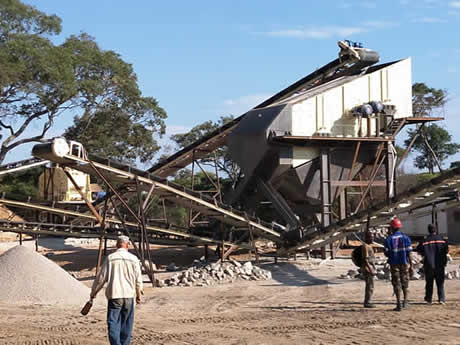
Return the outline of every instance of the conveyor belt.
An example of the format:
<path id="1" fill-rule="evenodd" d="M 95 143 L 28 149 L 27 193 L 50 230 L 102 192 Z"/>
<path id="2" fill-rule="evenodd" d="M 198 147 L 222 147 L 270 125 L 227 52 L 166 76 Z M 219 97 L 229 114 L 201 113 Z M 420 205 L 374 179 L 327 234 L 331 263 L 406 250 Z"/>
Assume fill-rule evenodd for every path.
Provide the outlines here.
<path id="1" fill-rule="evenodd" d="M 279 243 L 281 243 L 280 234 L 271 228 L 271 224 L 263 222 L 231 207 L 218 202 L 201 193 L 193 191 L 182 186 L 174 184 L 165 179 L 160 178 L 130 166 L 103 159 L 98 159 L 98 161 L 91 161 L 71 155 L 66 155 L 58 160 L 62 163 L 65 159 L 69 162 L 64 164 L 74 169 L 90 174 L 95 175 L 92 164 L 98 169 L 112 182 L 125 183 L 123 184 L 135 183 L 137 178 L 147 191 L 154 185 L 153 193 L 172 202 L 198 211 L 209 217 L 238 228 L 250 226 L 255 232 L 260 234 L 267 238 Z"/>
<path id="2" fill-rule="evenodd" d="M 20 171 L 47 164 L 50 161 L 34 158 L 30 159 L 9 163 L 1 166 L 0 167 L 0 175 L 3 175 L 12 173 Z"/>
<path id="3" fill-rule="evenodd" d="M 0 231 L 28 234 L 45 235 L 49 235 L 63 237 L 94 238 L 100 238 L 100 230 L 101 229 L 81 226 L 73 226 L 62 224 L 54 224 L 30 222 L 17 222 L 0 220 Z M 199 241 L 195 239 L 185 238 L 176 238 L 169 236 L 163 236 L 153 232 L 149 232 L 148 235 L 149 243 L 153 244 L 170 245 L 203 245 L 207 244 L 216 245 L 220 245 L 222 241 L 209 242 L 208 239 Z M 118 233 L 120 229 L 109 229 L 104 234 L 104 238 L 116 240 L 119 235 Z M 138 241 L 138 231 L 130 231 L 129 236 L 132 241 Z M 246 248 L 245 244 L 238 247 Z M 232 244 L 226 243 L 227 246 Z"/>
<path id="4" fill-rule="evenodd" d="M 343 55 L 339 58 L 332 61 L 277 93 L 252 109 L 257 109 L 266 107 L 283 100 L 299 92 L 303 92 L 348 74 L 358 73 L 361 69 L 373 64 L 379 59 L 370 61 L 362 60 L 358 60 L 354 54 L 349 55 Z M 188 146 L 150 168 L 148 172 L 160 177 L 165 177 L 170 176 L 179 170 L 184 168 L 196 160 L 204 157 L 218 148 L 225 145 L 226 138 L 246 114 L 245 113 Z"/>
<path id="5" fill-rule="evenodd" d="M 54 231 L 53 235 L 62 235 L 72 237 L 80 231 L 80 237 L 91 237 L 100 236 L 100 229 L 98 226 L 94 227 L 86 226 L 79 226 L 64 224 L 27 223 L 23 222 L 18 222 L 0 221 L 5 223 L 0 230 L 16 232 L 26 232 L 26 228 L 31 232 L 35 226 L 36 230 L 33 231 Z M 177 244 L 180 240 L 184 243 L 197 245 L 204 244 L 221 245 L 222 241 L 211 239 L 182 232 L 170 228 L 147 225 L 146 229 L 154 234 L 150 234 L 152 243 L 159 243 L 163 244 L 166 240 Z M 82 217 L 97 222 L 96 217 L 92 215 L 41 205 L 34 204 L 27 202 L 5 199 L 0 199 L 0 203 L 13 207 L 24 208 L 48 212 L 54 214 L 76 217 Z M 108 218 L 104 221 L 111 226 L 117 226 L 121 230 L 122 222 L 117 219 Z M 138 223 L 124 222 L 125 226 L 134 229 L 138 229 Z M 7 228 L 6 223 L 19 226 L 15 231 L 12 230 L 14 226 Z M 249 247 L 243 244 L 239 247 L 245 248 Z M 224 242 L 225 245 L 232 245 L 232 243 Z M 161 242 L 152 242 L 160 238 Z M 20 224 L 25 224 L 22 229 Z M 43 224 L 40 226 L 37 224 Z"/>
<path id="6" fill-rule="evenodd" d="M 368 217 L 370 217 L 370 226 L 375 226 L 387 224 L 392 216 L 407 212 L 413 209 L 429 205 L 434 202 L 448 198 L 452 199 L 453 196 L 459 200 L 460 177 L 460 168 L 456 168 L 445 172 L 425 183 L 416 186 L 394 197 L 390 205 L 384 201 L 377 204 L 331 225 L 321 230 L 318 230 L 306 235 L 302 242 L 290 248 L 281 248 L 278 255 L 283 255 L 297 250 L 318 248 L 344 237 L 351 232 L 360 231 L 362 227 L 366 226 Z M 451 207 L 456 206 L 453 203 Z"/>

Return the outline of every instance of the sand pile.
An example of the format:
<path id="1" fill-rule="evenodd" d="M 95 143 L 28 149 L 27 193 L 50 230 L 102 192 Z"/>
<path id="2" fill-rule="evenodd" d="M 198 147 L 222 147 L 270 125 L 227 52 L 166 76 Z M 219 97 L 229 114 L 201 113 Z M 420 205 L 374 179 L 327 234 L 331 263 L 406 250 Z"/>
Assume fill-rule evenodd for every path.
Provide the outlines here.
<path id="1" fill-rule="evenodd" d="M 89 297 L 89 289 L 52 261 L 41 255 L 23 246 L 16 246 L 6 252 L 0 256 L 0 302 L 17 303 L 34 303 L 47 304 L 80 305 L 84 304 Z"/>

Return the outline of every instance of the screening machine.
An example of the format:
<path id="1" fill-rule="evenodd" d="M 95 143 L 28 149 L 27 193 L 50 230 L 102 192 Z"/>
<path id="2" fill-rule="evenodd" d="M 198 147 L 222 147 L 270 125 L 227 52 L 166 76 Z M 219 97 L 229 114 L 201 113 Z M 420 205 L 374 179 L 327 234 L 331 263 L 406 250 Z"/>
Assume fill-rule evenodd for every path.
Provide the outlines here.
<path id="1" fill-rule="evenodd" d="M 232 130 L 228 140 L 231 155 L 244 172 L 245 179 L 237 189 L 232 201 L 244 198 L 256 201 L 246 203 L 245 207 L 253 210 L 261 199 L 268 199 L 286 224 L 293 238 L 299 240 L 309 226 L 326 227 L 331 223 L 334 202 L 347 186 L 378 186 L 387 188 L 387 197 L 391 198 L 394 194 L 396 152 L 393 146 L 395 136 L 405 124 L 412 123 L 412 99 L 411 62 L 410 58 L 375 66 L 380 56 L 375 52 L 341 40 L 339 58 L 320 79 L 315 78 L 288 92 L 280 98 L 249 111 Z M 374 181 L 378 169 L 383 163 L 386 168 L 386 179 Z M 373 172 L 364 177 L 365 181 L 353 181 L 358 173 L 366 171 L 367 166 Z M 345 65 L 341 63 L 342 59 L 349 59 Z M 252 199 L 247 195 L 256 195 Z M 344 210 L 342 218 L 347 216 Z"/>

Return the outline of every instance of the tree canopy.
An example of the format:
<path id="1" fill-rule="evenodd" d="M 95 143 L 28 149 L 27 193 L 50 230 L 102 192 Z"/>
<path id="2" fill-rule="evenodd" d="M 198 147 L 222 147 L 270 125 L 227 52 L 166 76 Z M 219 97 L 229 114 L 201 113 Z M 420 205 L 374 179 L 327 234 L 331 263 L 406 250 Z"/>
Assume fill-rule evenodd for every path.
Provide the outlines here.
<path id="1" fill-rule="evenodd" d="M 448 131 L 435 124 L 433 124 L 424 127 L 423 130 L 425 137 L 442 166 L 443 162 L 450 156 L 457 153 L 460 148 L 460 145 L 452 142 L 452 138 Z M 434 157 L 431 151 L 425 142 L 425 140 L 421 134 L 416 139 L 413 145 L 413 150 L 417 152 L 414 163 L 415 166 L 420 169 L 428 169 L 429 173 L 434 173 L 434 170 L 437 165 Z M 417 133 L 417 129 L 409 129 L 407 133 L 409 137 L 404 141 L 407 148 L 412 139 Z"/>
<path id="2" fill-rule="evenodd" d="M 434 173 L 434 170 L 437 165 L 436 158 L 441 166 L 448 157 L 458 152 L 460 145 L 452 142 L 452 138 L 448 131 L 441 127 L 435 124 L 425 126 L 419 131 L 420 127 L 407 130 L 408 137 L 404 142 L 406 149 L 415 136 L 417 136 L 412 147 L 417 154 L 414 161 L 414 165 L 420 169 L 428 169 L 429 173 Z M 433 116 L 440 115 L 435 113 L 441 111 L 447 102 L 447 90 L 432 88 L 423 83 L 414 83 L 412 89 L 413 115 L 417 117 Z"/>
<path id="3" fill-rule="evenodd" d="M 214 122 L 210 120 L 203 123 L 192 128 L 189 132 L 185 133 L 172 135 L 171 138 L 178 146 L 181 149 L 189 145 L 219 128 L 224 125 L 233 120 L 233 116 L 222 116 L 219 120 Z M 231 181 L 233 185 L 234 185 L 240 176 L 240 169 L 231 158 L 226 146 L 224 146 L 219 148 L 215 151 L 218 169 L 224 173 Z M 202 164 L 210 166 L 214 164 L 214 153 L 213 153 L 201 160 Z"/>
<path id="4" fill-rule="evenodd" d="M 440 112 L 443 108 L 447 101 L 447 91 L 442 89 L 430 88 L 426 84 L 422 83 L 414 83 L 412 87 L 412 93 L 413 115 L 417 117 L 432 116 L 440 115 L 433 112 Z"/>
<path id="5" fill-rule="evenodd" d="M 5 158 L 6 154 L 16 147 L 25 143 L 42 141 L 59 116 L 74 116 L 75 124 L 66 131 L 65 135 L 69 138 L 82 142 L 87 149 L 103 156 L 125 160 L 139 159 L 143 161 L 150 160 L 159 148 L 153 135 L 162 135 L 166 129 L 163 120 L 167 117 L 165 112 L 153 97 L 143 97 L 137 83 L 137 77 L 131 65 L 123 61 L 118 53 L 101 49 L 92 37 L 84 33 L 71 36 L 59 45 L 53 44 L 49 37 L 61 32 L 61 19 L 54 15 L 48 15 L 30 6 L 22 4 L 19 0 L 7 0 L 0 3 L 0 12 L 2 20 L 0 24 L 0 127 L 1 131 L 0 164 Z M 30 128 L 33 123 L 35 128 L 40 125 L 40 130 L 31 134 Z"/>

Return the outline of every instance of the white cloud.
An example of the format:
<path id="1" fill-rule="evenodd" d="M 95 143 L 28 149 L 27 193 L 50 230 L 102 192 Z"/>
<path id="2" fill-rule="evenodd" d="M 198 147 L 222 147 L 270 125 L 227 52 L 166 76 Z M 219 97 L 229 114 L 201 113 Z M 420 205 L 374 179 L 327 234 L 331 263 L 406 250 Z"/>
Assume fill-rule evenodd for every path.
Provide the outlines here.
<path id="1" fill-rule="evenodd" d="M 460 1 L 452 1 L 448 3 L 449 7 L 453 8 L 457 8 L 460 9 Z"/>
<path id="2" fill-rule="evenodd" d="M 266 32 L 266 35 L 274 37 L 294 38 L 301 39 L 322 39 L 334 37 L 342 37 L 360 33 L 368 31 L 362 27 L 345 27 L 331 26 L 329 27 L 303 28 L 295 29 L 291 29 L 272 31 Z"/>
<path id="3" fill-rule="evenodd" d="M 415 7 L 427 9 L 436 7 L 443 6 L 442 2 L 438 0 L 426 0 L 422 1 L 418 0 L 400 0 L 399 3 L 403 6 L 411 5 Z"/>
<path id="4" fill-rule="evenodd" d="M 363 25 L 369 28 L 377 29 L 381 29 L 395 27 L 399 25 L 398 23 L 390 21 L 376 20 L 372 20 L 374 21 L 367 21 L 363 23 Z"/>
<path id="5" fill-rule="evenodd" d="M 442 23 L 446 22 L 446 21 L 440 18 L 432 17 L 418 17 L 420 18 L 415 18 L 410 21 L 413 23 L 424 23 L 428 24 L 435 23 Z"/>
<path id="6" fill-rule="evenodd" d="M 377 3 L 375 2 L 367 1 L 363 1 L 361 2 L 354 3 L 348 2 L 344 2 L 340 3 L 338 7 L 344 9 L 355 7 L 360 7 L 369 9 L 373 9 L 377 7 Z"/>
<path id="7" fill-rule="evenodd" d="M 268 31 L 262 34 L 273 37 L 305 39 L 325 39 L 335 37 L 342 38 L 366 32 L 377 29 L 382 29 L 394 27 L 399 25 L 398 23 L 387 21 L 380 21 L 377 20 L 364 22 L 361 26 L 329 26 L 307 27 L 309 28 L 302 27 L 290 29 Z"/>
<path id="8" fill-rule="evenodd" d="M 372 9 L 377 7 L 377 3 L 375 2 L 362 2 L 361 1 L 360 6 L 365 8 Z"/>
<path id="9" fill-rule="evenodd" d="M 272 96 L 272 94 L 255 93 L 255 94 L 246 95 L 231 99 L 224 100 L 222 105 L 217 109 L 217 113 L 228 115 L 238 116 L 243 114 L 264 101 Z"/>
<path id="10" fill-rule="evenodd" d="M 188 126 L 176 125 L 167 125 L 166 127 L 166 131 L 165 136 L 168 137 L 171 135 L 185 133 L 190 131 L 191 129 L 192 128 Z"/>
<path id="11" fill-rule="evenodd" d="M 224 109 L 228 112 L 229 108 L 234 110 L 239 109 L 240 110 L 233 115 L 239 115 L 249 110 L 255 106 L 261 103 L 272 95 L 264 94 L 250 94 L 252 95 L 247 95 L 239 97 L 234 99 L 230 99 L 224 100 L 224 106 L 228 109 Z"/>
<path id="12" fill-rule="evenodd" d="M 343 9 L 350 8 L 354 5 L 353 4 L 345 2 L 341 2 L 343 3 L 340 3 L 338 7 Z"/>

